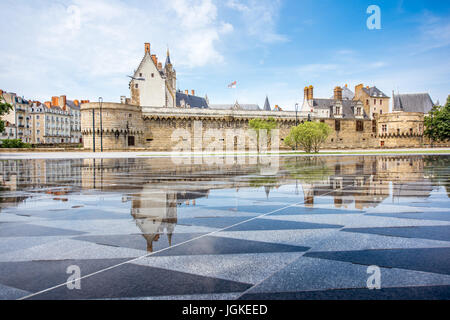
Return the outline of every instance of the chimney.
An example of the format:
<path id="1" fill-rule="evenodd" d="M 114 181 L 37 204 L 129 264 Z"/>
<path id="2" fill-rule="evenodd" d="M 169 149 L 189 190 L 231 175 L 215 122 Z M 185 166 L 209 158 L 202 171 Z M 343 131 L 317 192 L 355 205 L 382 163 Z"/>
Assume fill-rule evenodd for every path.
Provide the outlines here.
<path id="1" fill-rule="evenodd" d="M 195 96 L 195 90 L 191 90 L 191 95 L 194 96 Z"/>
<path id="2" fill-rule="evenodd" d="M 364 86 L 363 84 L 359 84 L 355 86 L 355 97 L 360 97 L 361 90 L 362 90 Z"/>
<path id="3" fill-rule="evenodd" d="M 337 85 L 334 89 L 334 99 L 337 100 L 342 100 L 342 88 L 338 86 Z"/>
<path id="4" fill-rule="evenodd" d="M 51 100 L 51 106 L 58 106 L 59 104 L 59 98 L 57 96 L 53 96 Z"/>
<path id="5" fill-rule="evenodd" d="M 162 70 L 162 63 L 160 62 L 158 62 L 158 66 L 157 64 L 158 70 Z"/>
<path id="6" fill-rule="evenodd" d="M 74 100 L 73 102 L 78 108 L 80 103 L 78 100 Z"/>
<path id="7" fill-rule="evenodd" d="M 366 89 L 369 89 L 371 87 L 367 86 L 366 85 Z"/>
<path id="8" fill-rule="evenodd" d="M 3 96 L 3 91 L 4 90 L 0 89 L 0 96 Z"/>
<path id="9" fill-rule="evenodd" d="M 346 83 L 345 85 L 346 89 L 348 86 Z"/>
<path id="10" fill-rule="evenodd" d="M 309 94 L 308 95 L 309 89 L 307 86 L 304 88 L 304 99 L 308 100 Z"/>
<path id="11" fill-rule="evenodd" d="M 150 43 L 145 43 L 145 53 L 149 53 L 150 55 Z"/>
<path id="12" fill-rule="evenodd" d="M 44 103 L 47 108 L 51 108 L 51 102 L 49 101 L 47 101 Z"/>
<path id="13" fill-rule="evenodd" d="M 189 91 L 187 90 L 185 90 L 185 94 L 188 95 L 189 93 Z"/>
<path id="14" fill-rule="evenodd" d="M 126 104 L 126 96 L 121 96 L 120 98 L 121 104 Z"/>
<path id="15" fill-rule="evenodd" d="M 313 100 L 313 95 L 314 97 L 313 92 L 313 88 L 314 88 L 311 84 L 308 89 L 308 100 Z"/>
<path id="16" fill-rule="evenodd" d="M 64 110 L 66 110 L 66 101 L 67 103 L 66 97 L 65 95 L 61 95 L 59 99 L 59 106 Z"/>
<path id="17" fill-rule="evenodd" d="M 151 57 L 156 67 L 157 65 L 157 58 L 155 54 L 151 55 Z"/>

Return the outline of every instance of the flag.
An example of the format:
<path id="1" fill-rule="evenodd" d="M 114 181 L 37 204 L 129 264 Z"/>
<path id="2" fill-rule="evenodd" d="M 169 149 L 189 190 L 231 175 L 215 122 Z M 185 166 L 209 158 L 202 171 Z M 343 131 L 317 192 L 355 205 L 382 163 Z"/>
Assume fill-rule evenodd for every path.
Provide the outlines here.
<path id="1" fill-rule="evenodd" d="M 235 81 L 231 83 L 228 85 L 228 88 L 236 88 L 237 81 Z"/>

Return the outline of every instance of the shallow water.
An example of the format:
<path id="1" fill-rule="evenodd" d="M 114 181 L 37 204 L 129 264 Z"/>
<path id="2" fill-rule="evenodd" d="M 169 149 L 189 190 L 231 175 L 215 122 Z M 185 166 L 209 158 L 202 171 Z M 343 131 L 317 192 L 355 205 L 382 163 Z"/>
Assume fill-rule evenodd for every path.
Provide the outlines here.
<path id="1" fill-rule="evenodd" d="M 75 299 L 81 298 L 246 299 L 413 298 L 417 299 L 446 298 L 450 297 L 450 156 L 347 156 L 301 157 L 290 156 L 271 158 L 159 158 L 38 160 L 1 160 L 0 263 L 0 298 Z M 368 269 L 372 265 L 378 266 L 381 274 L 381 290 L 367 290 Z M 80 289 L 69 289 L 65 283 L 71 274 L 67 272 L 69 265 L 80 269 Z"/>

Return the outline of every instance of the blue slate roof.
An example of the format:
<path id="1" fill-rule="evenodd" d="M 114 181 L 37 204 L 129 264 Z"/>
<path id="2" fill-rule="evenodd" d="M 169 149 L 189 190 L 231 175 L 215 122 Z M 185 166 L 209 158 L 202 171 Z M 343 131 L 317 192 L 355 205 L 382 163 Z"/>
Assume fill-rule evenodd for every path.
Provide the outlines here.
<path id="1" fill-rule="evenodd" d="M 208 108 L 208 105 L 205 98 L 191 95 L 183 93 L 184 92 L 177 91 L 176 94 L 176 106 L 181 108 L 182 104 L 182 100 L 184 100 L 186 107 L 190 106 L 190 108 Z"/>

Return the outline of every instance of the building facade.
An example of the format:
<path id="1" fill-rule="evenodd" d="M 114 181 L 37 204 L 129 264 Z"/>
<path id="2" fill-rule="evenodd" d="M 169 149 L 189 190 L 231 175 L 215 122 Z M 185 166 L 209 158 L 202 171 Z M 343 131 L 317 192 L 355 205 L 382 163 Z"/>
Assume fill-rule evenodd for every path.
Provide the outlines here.
<path id="1" fill-rule="evenodd" d="M 21 139 L 24 143 L 39 144 L 73 144 L 82 142 L 81 127 L 81 112 L 80 108 L 81 102 L 88 103 L 88 100 L 77 101 L 67 100 L 65 94 L 59 97 L 55 96 L 49 101 L 42 103 L 38 101 L 27 100 L 22 97 L 18 97 L 15 93 L 11 93 L 0 91 L 1 95 L 5 101 L 13 106 L 13 110 L 2 117 L 6 124 L 4 132 L 0 136 L 1 139 Z"/>
<path id="2" fill-rule="evenodd" d="M 219 105 L 210 104 L 209 99 L 196 96 L 194 92 L 176 90 L 176 74 L 168 51 L 164 67 L 155 54 L 150 53 L 150 44 L 146 42 L 144 56 L 130 82 L 130 98 L 121 97 L 121 103 L 102 103 L 102 122 L 100 122 L 100 103 L 87 103 L 81 105 L 81 124 L 84 147 L 90 149 L 120 150 L 141 149 L 156 151 L 180 151 L 180 145 L 184 145 L 182 151 L 205 151 L 213 143 L 217 142 L 219 152 L 229 146 L 251 148 L 254 142 L 250 136 L 243 134 L 250 132 L 249 121 L 256 118 L 268 119 L 273 118 L 277 122 L 279 131 L 278 141 L 271 140 L 272 145 L 278 145 L 280 149 L 289 149 L 283 142 L 292 127 L 301 122 L 310 121 L 319 121 L 325 123 L 333 130 L 324 145 L 326 149 L 353 148 L 368 148 L 406 146 L 423 146 L 425 142 L 423 138 L 423 115 L 409 114 L 395 115 L 389 112 L 390 98 L 376 87 L 357 85 L 354 94 L 347 86 L 334 88 L 333 96 L 328 99 L 314 97 L 314 86 L 305 87 L 303 104 L 298 112 L 286 111 L 276 105 L 272 111 L 267 97 L 263 110 L 257 104 L 242 104 L 238 103 Z"/>

